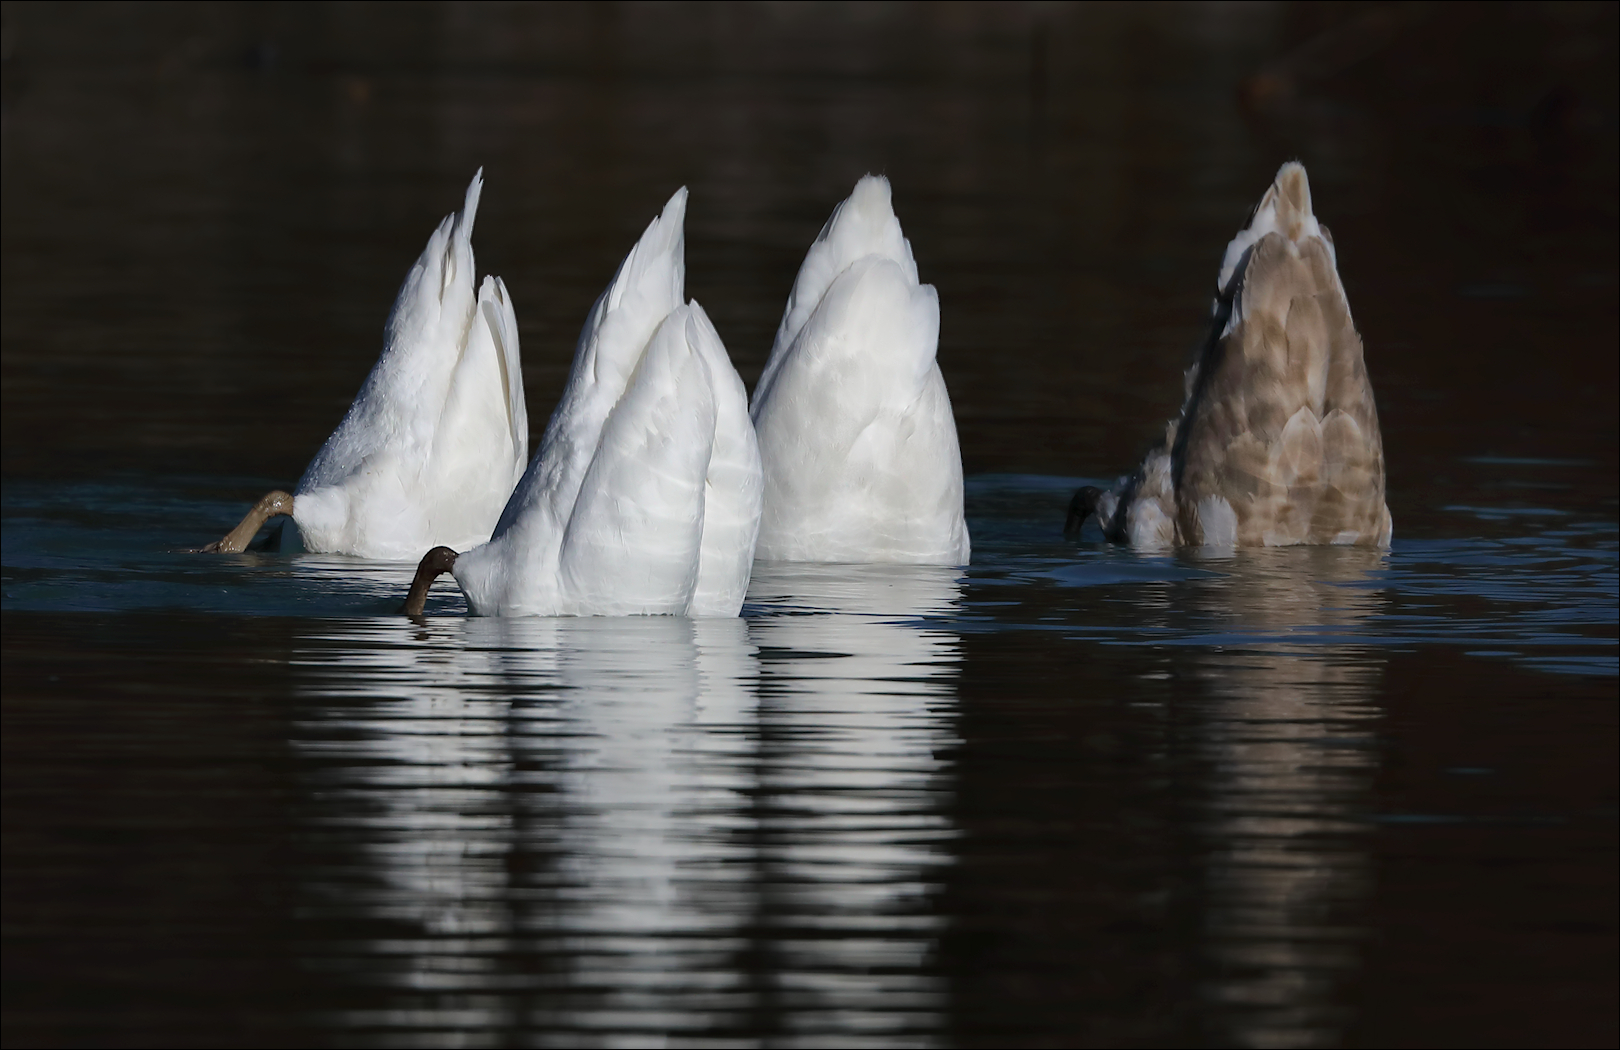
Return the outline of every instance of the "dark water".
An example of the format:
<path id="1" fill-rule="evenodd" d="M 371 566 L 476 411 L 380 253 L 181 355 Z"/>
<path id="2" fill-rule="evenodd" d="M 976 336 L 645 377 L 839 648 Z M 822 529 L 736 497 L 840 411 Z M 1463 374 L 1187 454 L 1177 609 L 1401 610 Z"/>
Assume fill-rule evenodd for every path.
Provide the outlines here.
<path id="1" fill-rule="evenodd" d="M 425 1044 L 1613 1045 L 1616 1035 L 1617 321 L 1615 7 L 1349 9 L 1252 5 L 1157 9 L 1038 7 L 8 7 L 4 9 L 3 345 L 4 1037 L 6 1044 Z M 941 356 L 961 429 L 975 559 L 966 571 L 759 565 L 742 620 L 471 620 L 452 588 L 435 591 L 425 626 L 393 615 L 411 567 L 305 554 L 204 559 L 172 552 L 219 535 L 252 496 L 295 479 L 369 369 L 396 282 L 479 164 L 489 180 L 474 246 L 515 295 L 534 424 L 556 400 L 578 323 L 634 236 L 676 185 L 692 187 L 688 278 L 751 384 L 805 245 L 860 173 L 885 170 L 923 273 L 943 298 Z M 1308 163 L 1319 213 L 1333 229 L 1383 415 L 1396 543 L 1391 551 L 1295 550 L 1148 557 L 1058 535 L 1068 491 L 1127 469 L 1174 410 L 1220 252 L 1282 159 Z"/>

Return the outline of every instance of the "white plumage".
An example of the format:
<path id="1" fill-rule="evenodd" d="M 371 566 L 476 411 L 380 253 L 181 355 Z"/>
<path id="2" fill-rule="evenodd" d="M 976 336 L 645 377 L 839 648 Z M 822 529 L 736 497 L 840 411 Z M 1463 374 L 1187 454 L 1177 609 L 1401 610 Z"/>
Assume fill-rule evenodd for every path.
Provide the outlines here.
<path id="1" fill-rule="evenodd" d="M 582 331 L 564 395 L 554 412 L 538 452 L 508 503 L 488 543 L 453 557 L 450 569 L 476 615 L 589 615 L 668 614 L 736 616 L 746 592 L 759 524 L 762 489 L 759 449 L 748 418 L 745 390 L 712 324 L 698 303 L 684 304 L 684 221 L 687 193 L 682 188 L 647 229 L 595 305 Z"/>
<path id="2" fill-rule="evenodd" d="M 969 560 L 970 542 L 964 519 L 961 458 L 949 398 L 936 359 L 940 314 L 935 288 L 920 283 L 911 250 L 892 209 L 889 181 L 869 175 L 859 181 L 850 197 L 838 206 L 807 254 L 793 286 L 771 354 L 754 395 L 751 410 L 764 467 L 765 497 L 757 554 L 761 559 L 810 562 L 878 562 L 961 565 Z"/>
<path id="3" fill-rule="evenodd" d="M 208 549 L 240 552 L 269 514 L 290 512 L 307 550 L 384 559 L 415 559 L 433 545 L 466 547 L 487 540 L 528 458 L 528 425 L 523 392 L 517 325 L 507 290 L 498 277 L 487 277 L 474 294 L 475 264 L 470 240 L 482 185 L 481 170 L 468 185 L 463 209 L 442 221 L 403 283 L 386 326 L 384 349 L 344 418 L 308 466 L 291 499 L 281 492 L 267 496 L 228 537 Z"/>

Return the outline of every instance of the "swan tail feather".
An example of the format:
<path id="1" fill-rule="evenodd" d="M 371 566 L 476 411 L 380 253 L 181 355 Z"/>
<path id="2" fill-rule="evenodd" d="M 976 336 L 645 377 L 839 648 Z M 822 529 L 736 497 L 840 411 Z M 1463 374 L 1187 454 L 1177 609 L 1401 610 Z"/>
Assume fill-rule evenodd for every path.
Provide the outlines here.
<path id="1" fill-rule="evenodd" d="M 522 414 L 521 373 L 513 371 L 518 352 L 515 316 L 500 280 L 488 276 L 481 287 L 478 304 L 460 360 L 456 364 L 434 436 L 433 451 L 424 474 L 427 489 L 436 495 L 430 508 L 435 534 L 452 540 L 447 545 L 464 549 L 488 539 L 526 462 L 526 420 L 514 417 Z"/>
<path id="2" fill-rule="evenodd" d="M 692 301 L 686 327 L 686 340 L 702 356 L 712 383 L 716 417 L 713 447 L 706 476 L 703 530 L 697 583 L 690 611 L 694 616 L 736 616 L 748 589 L 763 506 L 763 472 L 757 436 L 748 414 L 746 389 L 729 358 L 719 334 L 697 301 Z"/>
<path id="3" fill-rule="evenodd" d="M 519 334 L 510 294 L 500 277 L 489 277 L 480 292 L 480 310 L 495 339 L 499 352 L 500 382 L 505 404 L 505 413 L 514 467 L 512 478 L 514 484 L 528 463 L 528 422 L 522 374 Z"/>
<path id="4" fill-rule="evenodd" d="M 607 385 L 615 399 L 622 392 L 643 350 L 661 322 L 684 301 L 684 220 L 689 191 L 683 186 L 669 199 L 659 215 L 652 220 L 620 266 L 591 311 L 579 338 L 575 370 L 579 377 Z"/>
<path id="5" fill-rule="evenodd" d="M 420 472 L 430 455 L 449 386 L 471 323 L 476 301 L 474 286 L 475 261 L 470 238 L 482 186 L 481 168 L 469 185 L 462 210 L 442 220 L 402 282 L 385 326 L 383 349 L 342 421 L 307 467 L 297 490 L 344 483 L 378 454 L 385 453 Z"/>
<path id="6" fill-rule="evenodd" d="M 1236 516 L 1235 539 L 1239 545 L 1362 542 L 1345 536 L 1378 536 L 1380 522 L 1386 520 L 1381 440 L 1370 381 L 1337 266 L 1333 243 L 1314 215 L 1309 184 L 1302 164 L 1285 163 L 1246 227 L 1228 246 L 1221 273 L 1216 315 L 1225 325 L 1206 342 L 1189 389 L 1174 453 L 1177 519 L 1181 542 L 1200 542 L 1206 510 L 1222 501 Z"/>
<path id="7" fill-rule="evenodd" d="M 935 359 L 939 320 L 938 296 L 931 286 L 914 284 L 892 259 L 869 256 L 857 260 L 834 280 L 814 312 L 801 328 L 770 389 L 756 395 L 753 413 L 765 465 L 766 496 L 760 543 L 761 557 L 795 560 L 965 563 L 970 552 L 963 514 L 960 452 L 949 397 Z"/>
<path id="8" fill-rule="evenodd" d="M 595 302 L 583 325 L 565 389 L 547 424 L 539 448 L 520 479 L 495 528 L 495 536 L 503 535 L 524 517 L 538 513 L 558 530 L 568 521 L 608 416 L 625 394 L 653 336 L 666 317 L 680 306 L 684 293 L 684 218 L 688 195 L 684 186 L 671 197 L 621 262 L 609 284 Z"/>
<path id="9" fill-rule="evenodd" d="M 674 310 L 654 334 L 624 396 L 608 416 L 563 535 L 558 573 L 571 610 L 595 614 L 686 613 L 695 591 L 704 523 L 704 491 L 716 426 L 716 405 L 707 363 L 687 339 L 687 308 Z"/>
<path id="10" fill-rule="evenodd" d="M 771 353 L 755 392 L 767 390 L 781 361 L 826 294 L 832 283 L 856 261 L 871 255 L 893 261 L 915 286 L 919 281 L 916 263 L 892 206 L 892 188 L 887 178 L 868 174 L 860 179 L 849 197 L 836 207 L 804 258 L 789 295 Z"/>

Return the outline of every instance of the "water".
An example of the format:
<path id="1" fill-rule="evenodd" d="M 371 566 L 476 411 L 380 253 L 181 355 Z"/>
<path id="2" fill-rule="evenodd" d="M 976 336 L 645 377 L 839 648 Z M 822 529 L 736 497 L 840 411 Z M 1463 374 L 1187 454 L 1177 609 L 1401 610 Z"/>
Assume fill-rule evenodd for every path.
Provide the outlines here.
<path id="1" fill-rule="evenodd" d="M 1601 1043 L 1615 1040 L 1617 575 L 1613 9 L 1405 24 L 1379 51 L 1270 111 L 1242 111 L 1231 86 L 1324 27 L 1310 10 L 1261 6 L 1203 12 L 744 8 L 567 12 L 421 7 L 380 22 L 360 11 L 210 8 L 200 17 L 7 7 L 4 205 L 4 1024 L 7 1043 L 1320 1045 L 1424 1042 Z M 474 246 L 514 290 L 535 424 L 555 401 L 574 330 L 617 259 L 675 184 L 693 187 L 688 280 L 752 384 L 803 247 L 859 173 L 886 169 L 922 271 L 943 297 L 942 359 L 962 432 L 974 557 L 965 570 L 759 565 L 740 620 L 475 620 L 442 582 L 420 624 L 396 615 L 413 566 L 305 554 L 191 555 L 263 492 L 294 480 L 369 368 L 392 287 L 478 163 L 490 180 Z M 1282 156 L 1302 156 L 1337 242 L 1383 415 L 1396 539 L 1390 552 L 1326 549 L 1145 556 L 1059 531 L 1069 492 L 1128 468 L 1173 409 L 1220 249 Z"/>

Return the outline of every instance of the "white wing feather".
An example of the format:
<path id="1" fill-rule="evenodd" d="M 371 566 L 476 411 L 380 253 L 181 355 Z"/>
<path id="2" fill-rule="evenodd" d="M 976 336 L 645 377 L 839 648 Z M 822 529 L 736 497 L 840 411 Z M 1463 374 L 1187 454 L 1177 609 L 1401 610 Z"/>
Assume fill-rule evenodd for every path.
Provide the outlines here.
<path id="1" fill-rule="evenodd" d="M 693 616 L 736 616 L 748 588 L 762 513 L 763 479 L 758 441 L 748 413 L 746 389 L 728 357 L 720 336 L 697 301 L 691 302 L 685 337 L 705 362 L 712 387 L 716 418 L 712 450 L 707 473 L 700 569 L 690 611 Z"/>
<path id="2" fill-rule="evenodd" d="M 888 181 L 867 175 L 838 209 L 809 251 L 797 279 L 752 407 L 764 467 L 765 497 L 757 555 L 766 560 L 888 562 L 960 565 L 969 559 L 970 545 L 964 518 L 961 461 L 950 401 L 936 359 L 939 325 L 938 297 L 932 286 L 920 284 L 909 247 L 891 210 Z"/>
<path id="3" fill-rule="evenodd" d="M 308 466 L 296 489 L 293 516 L 308 550 L 385 558 L 413 558 L 434 545 L 467 546 L 487 538 L 527 459 L 527 430 L 516 323 L 504 285 L 490 278 L 474 295 L 475 266 L 471 237 L 482 187 L 481 171 L 469 184 L 462 210 L 443 220 L 403 282 L 386 325 L 383 351 L 343 420 Z"/>
<path id="4" fill-rule="evenodd" d="M 743 387 L 713 326 L 698 305 L 683 306 L 685 189 L 674 195 L 618 269 L 582 329 L 567 385 L 536 455 L 505 508 L 490 542 L 458 556 L 453 572 L 475 613 L 487 615 L 571 615 L 653 613 L 736 616 L 747 588 L 762 489 L 758 449 L 747 415 Z"/>
<path id="5" fill-rule="evenodd" d="M 566 612 L 615 615 L 648 613 L 681 614 L 687 611 L 696 587 L 703 534 L 706 477 L 715 433 L 715 406 L 706 363 L 686 338 L 689 312 L 684 306 L 672 312 L 654 335 L 623 397 L 608 416 L 563 537 L 558 568 Z"/>

